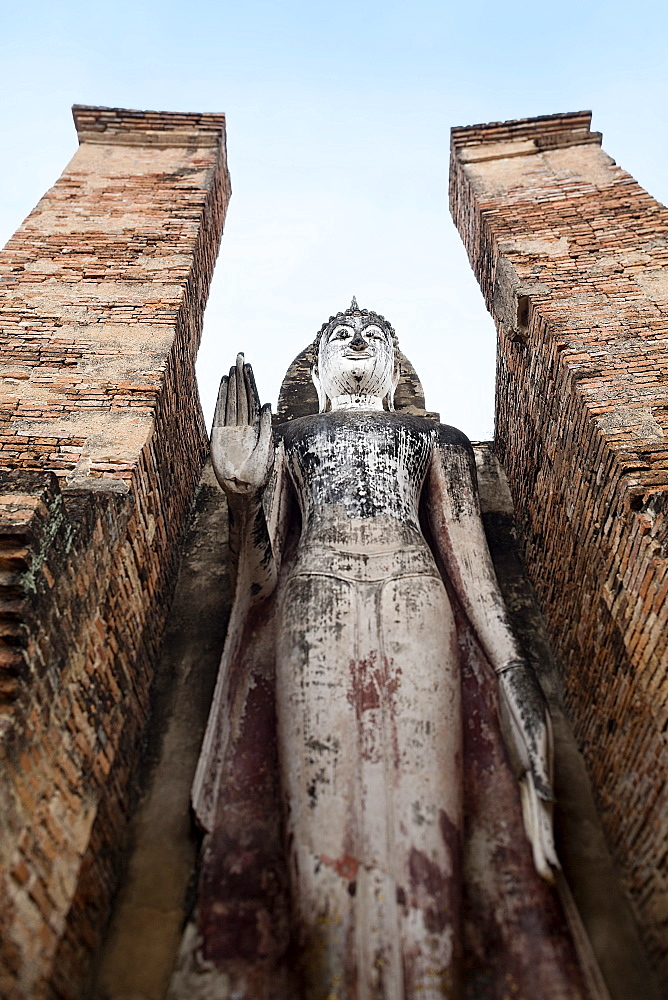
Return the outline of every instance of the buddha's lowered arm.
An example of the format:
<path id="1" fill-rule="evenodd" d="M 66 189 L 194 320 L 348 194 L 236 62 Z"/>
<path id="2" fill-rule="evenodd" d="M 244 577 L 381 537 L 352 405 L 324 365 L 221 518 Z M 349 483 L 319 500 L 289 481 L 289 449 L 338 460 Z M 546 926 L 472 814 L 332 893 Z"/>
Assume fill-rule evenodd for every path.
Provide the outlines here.
<path id="1" fill-rule="evenodd" d="M 440 444 L 435 450 L 426 485 L 425 500 L 430 527 L 444 567 L 478 639 L 498 678 L 501 724 L 507 751 L 520 786 L 524 824 L 532 849 L 536 868 L 543 877 L 552 881 L 552 867 L 558 867 L 552 833 L 552 731 L 545 700 L 533 670 L 526 660 L 512 632 L 489 552 L 479 509 L 474 458 L 470 444 L 462 433 L 442 427 Z"/>

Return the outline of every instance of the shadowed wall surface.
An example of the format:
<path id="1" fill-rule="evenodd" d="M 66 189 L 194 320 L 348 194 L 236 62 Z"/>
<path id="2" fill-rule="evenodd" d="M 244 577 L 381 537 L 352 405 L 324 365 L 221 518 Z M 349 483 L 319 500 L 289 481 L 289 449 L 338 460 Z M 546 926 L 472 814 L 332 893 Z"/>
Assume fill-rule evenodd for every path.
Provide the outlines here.
<path id="1" fill-rule="evenodd" d="M 497 451 L 505 466 L 523 536 L 528 567 L 549 622 L 553 643 L 563 668 L 567 705 L 589 769 L 606 832 L 621 869 L 649 951 L 664 980 L 668 984 L 667 755 L 665 743 L 668 702 L 666 667 L 668 632 L 668 440 L 668 213 L 600 149 L 600 134 L 590 132 L 587 112 L 454 129 L 452 133 L 451 209 L 498 330 Z"/>
<path id="2" fill-rule="evenodd" d="M 202 318 L 229 195 L 223 115 L 174 114 L 74 107 L 80 147 L 70 164 L 6 247 L 0 258 L 2 280 L 0 390 L 0 715 L 2 768 L 0 838 L 1 930 L 0 993 L 8 998 L 79 997 L 107 915 L 138 769 L 154 668 L 180 554 L 181 541 L 208 446 L 193 372 Z"/>

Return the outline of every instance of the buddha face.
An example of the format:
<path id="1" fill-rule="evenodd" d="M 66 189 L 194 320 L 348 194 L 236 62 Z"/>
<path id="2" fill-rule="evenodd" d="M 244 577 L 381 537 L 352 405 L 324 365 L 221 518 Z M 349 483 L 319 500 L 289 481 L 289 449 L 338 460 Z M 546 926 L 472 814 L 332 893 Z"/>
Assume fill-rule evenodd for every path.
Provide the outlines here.
<path id="1" fill-rule="evenodd" d="M 392 393 L 394 368 L 394 346 L 391 333 L 371 317 L 350 315 L 332 323 L 321 339 L 318 361 L 319 377 L 321 388 L 327 398 L 332 399 L 343 396 L 384 398 Z"/>

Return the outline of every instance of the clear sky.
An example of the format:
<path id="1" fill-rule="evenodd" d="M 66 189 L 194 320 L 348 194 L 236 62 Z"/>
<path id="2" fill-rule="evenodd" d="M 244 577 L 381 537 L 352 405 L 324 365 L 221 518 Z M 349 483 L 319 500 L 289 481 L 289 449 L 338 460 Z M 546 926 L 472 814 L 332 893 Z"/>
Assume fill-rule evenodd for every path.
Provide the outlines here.
<path id="1" fill-rule="evenodd" d="M 77 145 L 69 107 L 77 103 L 146 109 L 226 112 L 233 193 L 206 319 L 198 369 L 204 410 L 210 419 L 218 380 L 240 348 L 254 364 L 263 401 L 274 401 L 286 367 L 330 314 L 348 306 L 351 296 L 390 319 L 425 385 L 428 406 L 478 440 L 492 435 L 495 334 L 447 209 L 449 131 L 452 126 L 585 109 L 594 111 L 593 127 L 603 132 L 605 149 L 660 200 L 666 200 L 667 8 L 656 0 L 539 3 L 364 0 L 226 0 L 81 2 L 0 0 L 1 105 L 0 156 L 0 240 L 3 244 L 64 167 Z"/>

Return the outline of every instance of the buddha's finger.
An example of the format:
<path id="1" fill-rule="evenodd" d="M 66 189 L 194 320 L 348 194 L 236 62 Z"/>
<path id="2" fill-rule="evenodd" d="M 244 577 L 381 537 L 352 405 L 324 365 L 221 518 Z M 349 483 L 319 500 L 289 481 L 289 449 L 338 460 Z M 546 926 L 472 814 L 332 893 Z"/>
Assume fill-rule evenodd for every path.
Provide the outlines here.
<path id="1" fill-rule="evenodd" d="M 223 376 L 220 383 L 213 421 L 213 427 L 224 425 L 225 421 L 229 378 L 228 376 Z"/>
<path id="2" fill-rule="evenodd" d="M 257 390 L 251 364 L 244 364 L 244 371 L 247 393 L 249 417 L 249 423 L 256 426 L 258 422 L 260 405 L 259 402 L 259 396 Z"/>
<path id="3" fill-rule="evenodd" d="M 226 412 L 226 418 L 225 423 L 229 426 L 237 426 L 237 404 L 236 367 L 231 367 L 229 375 L 229 379 Z"/>
<path id="4" fill-rule="evenodd" d="M 260 426 L 258 438 L 258 443 L 257 447 L 260 449 L 268 448 L 271 440 L 272 430 L 271 404 L 266 404 L 260 409 L 259 422 Z"/>
<path id="5" fill-rule="evenodd" d="M 237 403 L 237 425 L 243 426 L 248 424 L 248 402 L 247 397 L 246 382 L 244 374 L 244 357 L 243 353 L 238 353 L 236 361 L 236 381 Z"/>

